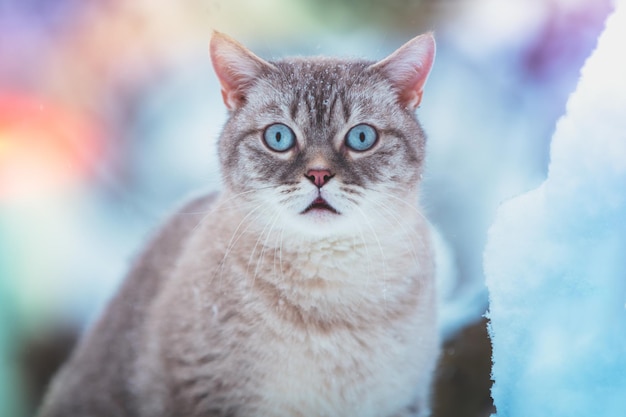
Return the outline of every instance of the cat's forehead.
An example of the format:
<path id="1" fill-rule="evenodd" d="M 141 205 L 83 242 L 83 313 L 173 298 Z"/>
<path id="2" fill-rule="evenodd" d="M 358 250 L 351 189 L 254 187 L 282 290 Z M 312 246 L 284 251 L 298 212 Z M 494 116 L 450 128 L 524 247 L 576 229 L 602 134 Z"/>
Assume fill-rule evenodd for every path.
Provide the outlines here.
<path id="1" fill-rule="evenodd" d="M 299 120 L 307 124 L 315 122 L 325 124 L 338 121 L 337 116 L 341 116 L 345 122 L 352 116 L 365 112 L 370 116 L 384 112 L 396 104 L 397 100 L 393 87 L 387 78 L 372 65 L 373 61 L 322 57 L 292 57 L 276 61 L 271 61 L 271 68 L 259 80 L 254 94 L 250 96 L 250 104 L 255 103 L 253 111 L 275 109 L 279 112 L 288 111 L 294 120 L 296 115 L 309 119 L 311 115 L 315 115 L 315 120 Z"/>
<path id="2" fill-rule="evenodd" d="M 246 115 L 254 115 L 255 123 L 263 125 L 270 124 L 278 119 L 294 121 L 304 130 L 310 128 L 318 132 L 322 132 L 350 121 L 373 122 L 395 105 L 397 100 L 390 83 L 377 70 L 372 68 L 372 61 L 343 59 L 323 57 L 297 57 L 273 61 L 255 84 L 247 98 Z"/>
<path id="3" fill-rule="evenodd" d="M 272 62 L 281 77 L 292 85 L 298 85 L 304 87 L 313 87 L 321 85 L 348 86 L 363 84 L 369 81 L 379 81 L 379 74 L 369 68 L 373 62 L 362 60 L 354 60 L 324 57 L 291 57 Z"/>

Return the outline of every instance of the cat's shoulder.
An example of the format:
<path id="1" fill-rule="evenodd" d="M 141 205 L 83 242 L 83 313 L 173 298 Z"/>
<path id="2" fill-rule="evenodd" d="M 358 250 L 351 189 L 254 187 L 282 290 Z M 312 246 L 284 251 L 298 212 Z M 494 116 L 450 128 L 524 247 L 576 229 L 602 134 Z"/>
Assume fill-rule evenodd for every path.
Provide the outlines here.
<path id="1" fill-rule="evenodd" d="M 174 209 L 162 223 L 152 241 L 148 246 L 161 245 L 169 246 L 172 245 L 179 245 L 181 241 L 186 239 L 204 218 L 206 217 L 212 206 L 219 196 L 219 192 L 212 192 L 208 193 L 196 194 L 187 198 Z"/>
<path id="2" fill-rule="evenodd" d="M 217 192 L 194 195 L 186 199 L 183 203 L 178 205 L 160 225 L 139 254 L 131 271 L 131 276 L 144 275 L 147 270 L 152 274 L 162 275 L 175 264 L 186 241 L 210 210 L 218 196 Z"/>
<path id="3" fill-rule="evenodd" d="M 170 217 L 165 223 L 164 227 L 181 230 L 187 230 L 190 228 L 194 228 L 207 214 L 219 196 L 219 192 L 206 192 L 192 195 L 188 197 L 174 209 Z"/>

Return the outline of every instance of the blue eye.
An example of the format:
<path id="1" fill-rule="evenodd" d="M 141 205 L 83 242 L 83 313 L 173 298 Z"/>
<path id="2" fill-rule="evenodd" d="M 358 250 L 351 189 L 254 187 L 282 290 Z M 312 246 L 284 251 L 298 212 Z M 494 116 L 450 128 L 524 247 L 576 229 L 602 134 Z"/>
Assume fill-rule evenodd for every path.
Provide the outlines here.
<path id="1" fill-rule="evenodd" d="M 346 135 L 345 142 L 348 147 L 356 151 L 365 151 L 373 147 L 377 140 L 378 134 L 374 128 L 366 124 L 360 124 L 351 128 Z"/>
<path id="2" fill-rule="evenodd" d="M 283 152 L 288 150 L 294 146 L 296 142 L 295 139 L 295 135 L 289 127 L 281 123 L 277 123 L 267 127 L 264 133 L 264 142 L 269 148 L 277 152 Z"/>

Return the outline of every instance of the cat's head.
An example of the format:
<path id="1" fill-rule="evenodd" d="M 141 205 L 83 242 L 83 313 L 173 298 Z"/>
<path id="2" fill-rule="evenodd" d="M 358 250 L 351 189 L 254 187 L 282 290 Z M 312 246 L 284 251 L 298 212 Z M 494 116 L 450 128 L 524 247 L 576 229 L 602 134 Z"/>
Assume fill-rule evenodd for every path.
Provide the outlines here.
<path id="1" fill-rule="evenodd" d="M 210 52 L 214 68 L 222 87 L 222 96 L 230 114 L 219 140 L 219 155 L 225 185 L 247 212 L 278 228 L 316 235 L 355 230 L 355 225 L 388 226 L 404 215 L 415 215 L 415 198 L 423 166 L 425 137 L 414 113 L 421 100 L 423 88 L 434 60 L 435 44 L 431 33 L 412 39 L 388 57 L 378 62 L 324 58 L 293 58 L 268 62 L 258 57 L 233 39 L 216 32 L 211 40 Z"/>

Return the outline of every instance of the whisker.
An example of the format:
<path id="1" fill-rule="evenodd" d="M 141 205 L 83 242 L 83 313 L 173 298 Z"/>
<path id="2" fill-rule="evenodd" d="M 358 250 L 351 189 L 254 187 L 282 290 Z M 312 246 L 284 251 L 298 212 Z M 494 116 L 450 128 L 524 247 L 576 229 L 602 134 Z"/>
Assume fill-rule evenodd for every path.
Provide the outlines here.
<path id="1" fill-rule="evenodd" d="M 412 240 L 408 236 L 414 236 L 424 245 L 423 239 L 414 231 L 410 230 L 405 221 L 403 222 L 396 212 L 383 203 L 370 198 L 369 202 L 379 207 L 386 212 L 388 216 L 379 216 L 382 218 L 391 226 L 400 228 L 404 232 L 401 238 L 409 252 L 413 261 L 417 264 L 419 264 L 417 252 Z M 391 219 L 388 218 L 389 215 Z"/>
<path id="2" fill-rule="evenodd" d="M 358 197 L 364 196 L 362 195 L 365 194 L 361 191 L 353 187 L 347 186 L 346 187 L 345 185 L 340 187 L 340 190 L 344 192 L 344 193 L 356 195 Z"/>
<path id="3" fill-rule="evenodd" d="M 224 255 L 220 263 L 220 268 L 218 273 L 221 280 L 222 275 L 226 261 L 231 252 L 241 237 L 249 230 L 252 225 L 253 221 L 248 223 L 247 227 L 240 233 L 238 233 L 240 229 L 250 216 L 258 210 L 265 207 L 263 204 L 259 204 L 253 209 L 248 212 L 241 220 L 235 229 L 226 248 Z M 261 216 L 261 214 L 257 214 L 257 218 Z"/>
<path id="4" fill-rule="evenodd" d="M 279 210 L 275 217 L 271 227 L 267 235 L 263 244 L 263 250 L 260 255 L 263 256 L 265 250 L 269 247 L 268 240 L 271 235 L 277 220 L 279 219 L 283 211 Z M 276 253 L 277 249 L 276 244 L 276 240 L 272 246 L 274 250 L 274 255 L 272 258 L 272 272 L 276 277 Z M 281 234 L 283 229 L 281 227 Z M 256 270 L 255 272 L 255 278 L 256 276 Z M 258 262 L 257 265 L 258 268 Z"/>
<path id="5" fill-rule="evenodd" d="M 223 204 L 217 205 L 219 204 L 213 204 L 208 210 L 204 211 L 199 211 L 194 213 L 190 212 L 184 212 L 180 214 L 192 214 L 196 215 L 205 213 L 191 231 L 191 235 L 199 228 L 206 219 L 223 211 L 230 210 L 231 208 Z M 251 206 L 255 203 L 249 203 L 247 205 Z"/>
<path id="6" fill-rule="evenodd" d="M 383 298 L 386 305 L 387 300 L 387 296 L 386 292 L 387 288 L 387 265 L 385 260 L 385 256 L 383 248 L 377 233 L 376 232 L 371 223 L 365 214 L 359 206 L 355 204 L 355 207 L 360 213 L 372 232 L 379 248 L 381 255 L 382 264 L 383 272 Z"/>
<path id="7" fill-rule="evenodd" d="M 284 227 L 281 227 L 280 239 L 279 246 L 279 265 L 281 278 L 284 282 L 283 257 L 283 253 L 282 249 L 283 245 L 283 241 Z"/>
<path id="8" fill-rule="evenodd" d="M 262 246 L 260 255 L 257 261 L 257 265 L 256 265 L 253 277 L 253 284 L 258 274 L 259 270 L 262 265 L 263 259 L 265 252 L 268 247 L 268 240 L 281 213 L 282 213 L 282 209 L 276 213 L 276 214 L 271 224 L 270 228 L 265 236 L 265 239 Z"/>
<path id="9" fill-rule="evenodd" d="M 207 210 L 195 211 L 184 211 L 179 214 L 190 214 L 188 215 L 202 214 L 218 208 L 216 203 L 220 203 L 219 209 L 225 209 L 229 208 L 226 203 L 228 203 L 244 195 L 258 193 L 259 190 L 270 189 L 276 188 L 271 186 L 267 186 L 265 187 L 261 187 L 229 195 L 228 199 L 220 200 L 222 196 L 221 194 L 216 200 L 214 204 L 211 205 Z"/>
<path id="10" fill-rule="evenodd" d="M 373 274 L 372 273 L 372 261 L 369 250 L 369 245 L 368 245 L 364 235 L 363 232 L 362 228 L 360 224 L 355 222 L 356 229 L 358 230 L 365 252 L 367 260 L 367 268 L 368 272 L 367 277 L 367 283 L 368 285 L 370 281 Z"/>
<path id="11" fill-rule="evenodd" d="M 255 245 L 252 247 L 251 254 L 255 254 L 253 253 L 256 252 L 256 249 L 258 246 L 267 229 L 270 225 L 271 221 L 266 221 L 263 227 L 259 233 L 257 235 L 256 242 L 255 240 Z M 245 271 L 248 272 L 248 269 Z"/>
<path id="12" fill-rule="evenodd" d="M 392 198 L 402 203 L 412 210 L 425 221 L 431 226 L 432 226 L 432 224 L 425 216 L 418 207 L 416 203 L 410 203 L 401 198 L 389 193 L 383 192 L 385 191 L 376 190 L 375 192 L 383 195 L 383 196 Z"/>
<path id="13" fill-rule="evenodd" d="M 278 276 L 276 268 L 276 263 L 277 253 L 279 256 L 279 273 L 282 281 L 284 281 L 284 277 L 282 269 L 282 238 L 284 230 L 284 226 L 280 226 L 280 234 L 276 236 L 272 245 L 273 249 L 272 268 L 272 272 L 275 277 Z M 279 218 L 283 211 L 283 210 L 282 207 L 278 216 Z"/>

